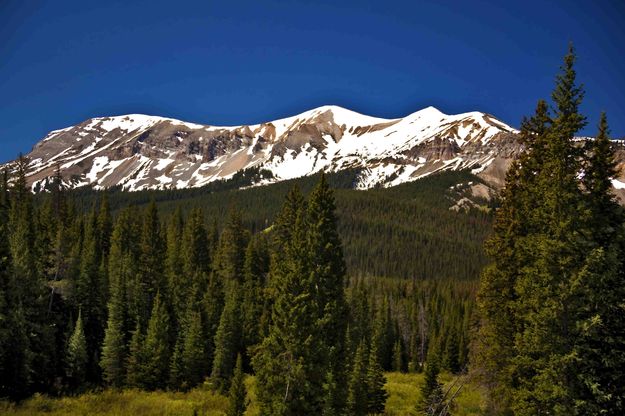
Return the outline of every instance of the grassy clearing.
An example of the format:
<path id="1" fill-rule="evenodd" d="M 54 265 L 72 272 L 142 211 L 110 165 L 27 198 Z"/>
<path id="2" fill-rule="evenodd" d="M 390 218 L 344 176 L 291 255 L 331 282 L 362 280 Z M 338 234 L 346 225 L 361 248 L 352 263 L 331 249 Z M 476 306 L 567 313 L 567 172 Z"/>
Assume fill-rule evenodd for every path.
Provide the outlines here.
<path id="1" fill-rule="evenodd" d="M 187 393 L 171 392 L 148 392 L 136 390 L 127 390 L 121 391 L 109 390 L 87 393 L 76 397 L 52 398 L 41 395 L 37 395 L 17 406 L 6 403 L 0 404 L 0 414 L 5 415 L 25 416 L 36 415 L 67 416 L 102 415 L 119 416 L 130 415 L 134 416 L 153 415 L 172 415 L 191 416 L 195 414 L 209 416 L 223 415 L 227 405 L 227 398 L 203 389 L 195 389 Z"/>
<path id="2" fill-rule="evenodd" d="M 212 392 L 207 387 L 201 387 L 186 393 L 174 392 L 148 392 L 137 390 L 108 390 L 86 393 L 76 397 L 53 398 L 42 395 L 37 395 L 19 405 L 0 401 L 0 414 L 8 416 L 67 415 L 143 416 L 152 415 L 209 416 L 224 415 L 227 405 L 227 398 Z M 385 415 L 415 415 L 414 408 L 420 395 L 419 391 L 424 378 L 422 374 L 387 373 L 387 390 L 389 394 Z M 479 390 L 471 385 L 466 385 L 456 399 L 456 406 L 453 412 L 454 416 L 482 415 L 483 397 Z M 258 415 L 258 408 L 255 402 L 255 381 L 253 377 L 247 377 L 246 382 L 250 403 L 246 415 Z M 441 381 L 447 385 L 452 381 L 453 377 L 449 375 L 441 375 Z"/>
<path id="3" fill-rule="evenodd" d="M 395 416 L 406 415 L 416 415 L 415 406 L 420 397 L 420 389 L 423 382 L 423 374 L 418 374 L 386 373 L 387 381 L 386 387 L 390 397 L 387 401 L 385 415 L 391 415 Z M 483 395 L 477 387 L 467 383 L 455 399 L 455 405 L 451 413 L 455 416 L 484 415 L 483 411 L 485 404 Z M 445 391 L 454 380 L 454 376 L 447 374 L 442 374 L 439 379 L 444 385 L 443 390 Z"/>

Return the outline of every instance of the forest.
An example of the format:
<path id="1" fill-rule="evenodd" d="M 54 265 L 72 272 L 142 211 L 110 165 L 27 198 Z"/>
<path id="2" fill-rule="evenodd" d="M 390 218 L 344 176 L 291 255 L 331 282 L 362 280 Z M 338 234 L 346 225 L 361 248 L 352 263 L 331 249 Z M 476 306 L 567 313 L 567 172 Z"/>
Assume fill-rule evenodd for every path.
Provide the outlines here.
<path id="1" fill-rule="evenodd" d="M 265 415 L 353 415 L 384 414 L 389 394 L 388 373 L 423 373 L 419 395 L 410 407 L 414 414 L 447 415 L 457 410 L 453 401 L 456 381 L 444 387 L 440 377 L 468 375 L 484 396 L 483 414 L 526 415 L 623 414 L 625 405 L 625 254 L 625 213 L 609 191 L 615 171 L 606 115 L 602 115 L 597 138 L 581 145 L 573 139 L 586 120 L 578 111 L 584 92 L 576 83 L 572 48 L 565 58 L 552 95 L 553 105 L 539 100 L 535 113 L 523 122 L 520 135 L 525 151 L 507 172 L 506 185 L 497 201 L 481 201 L 483 207 L 458 212 L 448 209 L 466 190 L 461 185 L 481 180 L 467 172 L 448 172 L 388 189 L 352 190 L 356 171 L 303 178 L 262 187 L 249 187 L 257 171 L 243 172 L 232 179 L 194 190 L 125 192 L 64 189 L 59 173 L 46 193 L 32 194 L 26 182 L 27 159 L 19 158 L 12 172 L 4 171 L 0 186 L 0 397 L 18 403 L 38 393 L 62 397 L 114 390 L 189 392 L 201 385 L 227 398 L 226 415 L 243 415 L 249 404 L 246 377 L 253 375 L 256 412 Z"/>

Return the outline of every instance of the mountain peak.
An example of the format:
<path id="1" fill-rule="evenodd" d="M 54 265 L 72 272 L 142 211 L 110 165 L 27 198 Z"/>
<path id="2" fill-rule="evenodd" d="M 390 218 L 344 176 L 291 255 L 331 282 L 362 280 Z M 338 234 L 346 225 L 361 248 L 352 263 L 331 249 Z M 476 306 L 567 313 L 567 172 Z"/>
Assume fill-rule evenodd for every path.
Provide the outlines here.
<path id="1" fill-rule="evenodd" d="M 500 141 L 515 130 L 491 116 L 477 112 L 449 116 L 430 106 L 402 118 L 394 119 L 372 117 L 335 105 L 325 105 L 293 116 L 261 124 L 224 127 L 195 124 L 169 118 L 140 114 L 129 114 L 89 119 L 75 126 L 51 132 L 31 150 L 28 178 L 34 189 L 44 187 L 58 165 L 67 185 L 74 187 L 88 185 L 98 188 L 120 186 L 128 190 L 197 187 L 216 180 L 229 178 L 243 169 L 253 168 L 269 172 L 260 183 L 276 181 L 309 175 L 319 171 L 361 170 L 356 187 L 390 186 L 422 177 L 441 170 L 474 168 L 485 169 L 501 151 Z"/>

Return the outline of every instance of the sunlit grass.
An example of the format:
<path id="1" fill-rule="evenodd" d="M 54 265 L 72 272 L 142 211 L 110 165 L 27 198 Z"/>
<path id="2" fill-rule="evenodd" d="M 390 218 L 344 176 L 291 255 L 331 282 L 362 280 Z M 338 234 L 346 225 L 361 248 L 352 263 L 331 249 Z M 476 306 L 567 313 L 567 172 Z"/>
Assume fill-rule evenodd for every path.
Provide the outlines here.
<path id="1" fill-rule="evenodd" d="M 76 397 L 52 398 L 41 395 L 36 395 L 17 406 L 5 403 L 0 404 L 0 414 L 7 415 L 66 415 L 70 416 L 99 415 L 123 416 L 128 415 L 136 416 L 151 415 L 199 415 L 211 416 L 216 415 L 223 415 L 227 405 L 227 398 L 199 388 L 186 393 L 174 392 L 148 392 L 136 390 L 126 390 L 120 391 L 110 390 L 88 393 Z"/>
<path id="2" fill-rule="evenodd" d="M 66 415 L 144 416 L 151 415 L 209 416 L 224 415 L 227 407 L 227 398 L 211 391 L 208 387 L 203 386 L 188 392 L 148 392 L 137 390 L 106 390 L 88 393 L 75 397 L 53 398 L 39 394 L 18 405 L 0 401 L 0 414 L 9 416 Z M 386 387 L 389 394 L 385 415 L 415 415 L 415 406 L 420 396 L 420 389 L 423 382 L 423 374 L 386 373 L 387 381 Z M 478 388 L 467 383 L 456 398 L 455 405 L 452 413 L 456 416 L 481 415 L 485 400 Z M 246 386 L 248 390 L 249 405 L 246 415 L 252 416 L 258 414 L 258 407 L 255 401 L 255 377 L 246 377 Z M 454 377 L 444 373 L 440 379 L 447 387 Z"/>

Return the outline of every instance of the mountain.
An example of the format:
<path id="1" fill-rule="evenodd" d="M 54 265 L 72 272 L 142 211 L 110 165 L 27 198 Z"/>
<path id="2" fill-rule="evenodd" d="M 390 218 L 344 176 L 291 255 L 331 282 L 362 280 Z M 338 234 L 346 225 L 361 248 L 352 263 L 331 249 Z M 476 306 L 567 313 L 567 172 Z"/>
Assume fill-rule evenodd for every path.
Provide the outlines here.
<path id="1" fill-rule="evenodd" d="M 346 169 L 359 169 L 359 174 L 354 187 L 364 189 L 379 186 L 391 186 L 415 180 L 437 171 L 471 169 L 493 185 L 501 185 L 509 160 L 520 150 L 515 138 L 516 130 L 492 116 L 481 112 L 447 115 L 431 106 L 399 119 L 385 119 L 370 117 L 336 106 L 323 106 L 295 116 L 261 124 L 226 127 L 195 124 L 168 118 L 135 114 L 91 119 L 74 126 L 51 132 L 37 144 L 27 156 L 30 160 L 27 178 L 34 191 L 44 188 L 58 167 L 67 185 L 74 187 L 89 185 L 97 189 L 119 186 L 126 190 L 161 189 L 199 187 L 216 180 L 227 179 L 244 169 L 255 168 L 257 185 L 305 176 L 321 171 L 334 172 Z"/>

